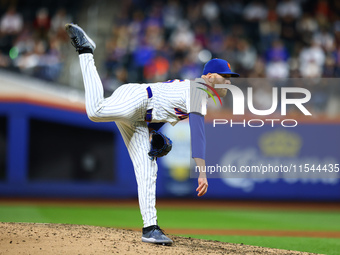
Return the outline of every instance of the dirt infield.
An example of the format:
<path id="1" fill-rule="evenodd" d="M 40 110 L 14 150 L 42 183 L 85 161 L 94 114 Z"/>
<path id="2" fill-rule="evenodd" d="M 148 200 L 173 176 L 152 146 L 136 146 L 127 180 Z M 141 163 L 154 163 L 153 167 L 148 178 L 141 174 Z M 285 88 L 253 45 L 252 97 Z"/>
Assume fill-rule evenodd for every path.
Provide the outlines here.
<path id="1" fill-rule="evenodd" d="M 340 231 L 312 231 L 290 230 L 265 230 L 243 229 L 186 229 L 180 228 L 182 229 L 177 229 L 167 228 L 166 230 L 168 234 L 185 235 L 226 235 L 249 236 L 264 236 L 287 237 L 304 237 L 327 238 L 340 238 Z M 131 229 L 137 231 L 140 229 Z"/>
<path id="2" fill-rule="evenodd" d="M 5 223 L 0 223 L 0 255 L 6 254 L 105 254 L 109 253 L 130 254 L 247 254 L 309 254 L 300 252 L 274 249 L 245 245 L 195 239 L 175 236 L 170 236 L 176 243 L 171 247 L 160 246 L 142 243 L 140 229 L 130 229 L 130 230 L 111 228 L 88 226 L 57 224 Z M 334 203 L 297 202 L 249 201 L 175 200 L 161 199 L 157 201 L 157 208 L 186 208 L 235 209 L 270 210 L 325 211 L 340 212 L 340 203 Z M 205 229 L 176 229 L 166 228 L 167 234 L 186 235 L 200 234 L 221 235 L 272 236 L 340 238 L 340 231 L 297 231 L 275 230 Z M 54 205 L 71 206 L 138 207 L 137 199 L 127 200 L 94 200 L 60 199 L 25 199 L 1 198 L 0 205 Z"/>
<path id="3" fill-rule="evenodd" d="M 100 227 L 75 225 L 57 224 L 12 223 L 0 223 L 0 254 L 45 254 L 129 254 L 227 254 L 275 254 L 279 255 L 284 254 L 311 254 L 300 252 L 267 248 L 238 244 L 234 244 L 215 241 L 211 241 L 174 236 L 168 235 L 176 242 L 171 246 L 165 246 L 141 243 L 141 232 L 139 231 Z"/>

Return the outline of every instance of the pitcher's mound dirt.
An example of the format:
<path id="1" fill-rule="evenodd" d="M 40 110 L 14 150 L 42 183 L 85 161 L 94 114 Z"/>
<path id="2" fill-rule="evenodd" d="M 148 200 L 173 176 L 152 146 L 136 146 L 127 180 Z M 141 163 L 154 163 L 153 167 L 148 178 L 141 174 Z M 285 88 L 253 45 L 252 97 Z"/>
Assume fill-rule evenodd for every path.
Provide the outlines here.
<path id="1" fill-rule="evenodd" d="M 0 223 L 0 254 L 32 254 L 36 255 L 43 254 L 73 254 L 151 254 L 220 254 L 309 254 L 300 252 L 275 249 L 244 245 L 188 238 L 168 235 L 174 240 L 173 246 L 166 246 L 143 243 L 141 241 L 141 232 L 129 230 L 101 227 L 78 225 L 54 224 L 18 223 Z"/>

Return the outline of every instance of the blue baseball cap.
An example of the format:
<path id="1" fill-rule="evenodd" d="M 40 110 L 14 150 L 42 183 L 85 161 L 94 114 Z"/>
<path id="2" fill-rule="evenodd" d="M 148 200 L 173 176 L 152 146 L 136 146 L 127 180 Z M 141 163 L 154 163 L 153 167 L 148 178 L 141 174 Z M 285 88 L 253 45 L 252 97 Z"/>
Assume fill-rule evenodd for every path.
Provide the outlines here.
<path id="1" fill-rule="evenodd" d="M 215 58 L 213 59 L 212 59 L 205 64 L 203 71 L 203 75 L 205 75 L 209 73 L 226 74 L 230 74 L 232 78 L 233 77 L 239 77 L 240 75 L 231 71 L 230 65 L 227 61 L 222 59 Z"/>

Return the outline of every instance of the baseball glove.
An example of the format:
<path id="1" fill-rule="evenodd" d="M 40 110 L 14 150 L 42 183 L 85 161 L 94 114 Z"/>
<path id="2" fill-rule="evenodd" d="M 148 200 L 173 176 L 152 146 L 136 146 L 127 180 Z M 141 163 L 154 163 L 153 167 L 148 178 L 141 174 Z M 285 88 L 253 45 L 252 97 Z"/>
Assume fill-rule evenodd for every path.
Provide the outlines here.
<path id="1" fill-rule="evenodd" d="M 151 133 L 152 136 L 151 141 L 151 148 L 148 154 L 152 159 L 156 158 L 157 157 L 162 157 L 166 155 L 171 151 L 172 147 L 172 141 L 166 136 L 160 132 L 153 130 Z"/>

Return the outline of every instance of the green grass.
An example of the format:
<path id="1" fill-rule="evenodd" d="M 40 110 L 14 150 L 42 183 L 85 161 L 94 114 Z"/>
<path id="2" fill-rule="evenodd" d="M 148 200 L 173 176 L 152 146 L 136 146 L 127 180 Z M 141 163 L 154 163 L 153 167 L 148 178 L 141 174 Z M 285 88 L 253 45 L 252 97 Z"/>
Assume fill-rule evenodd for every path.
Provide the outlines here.
<path id="1" fill-rule="evenodd" d="M 169 228 L 224 229 L 290 230 L 331 231 L 340 231 L 340 213 L 336 212 L 306 211 L 288 211 L 250 210 L 192 209 L 172 209 L 160 208 L 158 211 L 158 218 L 161 227 L 165 229 Z M 105 206 L 101 207 L 77 206 L 62 206 L 6 205 L 0 205 L 0 222 L 28 222 L 51 223 L 81 224 L 90 225 L 129 228 L 142 228 L 142 223 L 141 216 L 137 207 L 113 207 Z M 273 237 L 245 236 L 210 236 L 192 235 L 192 237 L 261 246 L 268 247 L 312 252 L 316 253 L 335 254 L 340 250 L 340 239 L 328 238 Z"/>
<path id="2" fill-rule="evenodd" d="M 162 227 L 177 228 L 240 229 L 282 230 L 323 230 L 340 231 L 340 214 L 337 212 L 318 212 L 286 211 L 282 212 L 278 211 L 258 210 L 233 210 L 185 209 L 163 209 L 158 209 L 158 215 L 159 221 Z M 58 223 L 83 224 L 103 226 L 128 227 L 141 227 L 142 222 L 138 207 L 121 207 L 117 208 L 111 207 L 54 206 L 0 206 L 0 221 L 7 222 L 35 222 Z"/>
<path id="3" fill-rule="evenodd" d="M 205 235 L 183 235 L 188 237 L 211 240 L 215 240 L 224 242 L 235 243 L 241 243 L 249 245 L 282 249 L 315 253 L 318 253 L 332 255 L 338 255 L 340 252 L 340 239 L 334 238 L 316 238 L 294 237 L 274 237 L 252 236 L 227 236 Z"/>
<path id="4" fill-rule="evenodd" d="M 92 207 L 81 207 L 77 206 L 73 207 L 59 206 L 0 206 L 0 222 L 16 222 L 55 223 L 76 224 L 80 224 L 102 226 L 125 227 L 142 227 L 142 220 L 138 208 L 126 208 Z"/>
<path id="5" fill-rule="evenodd" d="M 231 229 L 252 229 L 275 230 L 325 230 L 340 231 L 340 214 L 337 212 L 319 212 L 297 211 L 285 211 L 253 210 L 212 210 L 208 209 L 204 210 L 200 209 L 190 210 L 179 210 L 181 209 L 165 210 L 163 209 L 159 211 L 159 218 L 163 226 L 178 228 L 190 228 Z"/>

